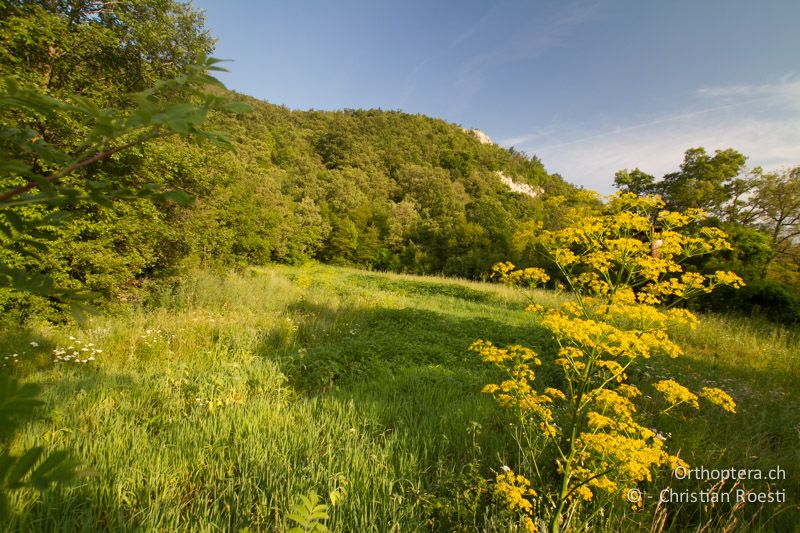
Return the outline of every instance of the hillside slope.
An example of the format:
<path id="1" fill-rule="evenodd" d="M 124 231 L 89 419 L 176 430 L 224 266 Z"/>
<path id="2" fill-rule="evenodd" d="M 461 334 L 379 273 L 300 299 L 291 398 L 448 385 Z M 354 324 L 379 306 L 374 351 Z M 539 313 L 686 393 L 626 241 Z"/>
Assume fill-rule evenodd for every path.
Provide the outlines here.
<path id="1" fill-rule="evenodd" d="M 481 277 L 498 261 L 517 260 L 524 247 L 515 245 L 515 235 L 525 222 L 545 220 L 545 201 L 557 194 L 577 203 L 574 188 L 555 175 L 548 174 L 539 160 L 483 141 L 461 127 L 424 116 L 383 110 L 294 111 L 226 91 L 223 96 L 251 104 L 251 113 L 211 116 L 210 127 L 226 134 L 232 144 L 227 148 L 172 139 L 158 141 L 121 153 L 90 168 L 87 173 L 95 180 L 136 188 L 149 183 L 185 190 L 195 198 L 193 206 L 158 205 L 146 200 L 119 202 L 107 209 L 90 203 L 76 208 L 73 220 L 58 229 L 58 237 L 41 259 L 13 258 L 20 266 L 51 275 L 61 286 L 90 289 L 105 295 L 123 297 L 143 280 L 164 277 L 188 265 L 264 265 L 272 262 L 299 263 L 309 259 L 395 271 Z M 0 308 L 11 309 L 17 305 L 13 296 L 0 295 Z"/>
<path id="2" fill-rule="evenodd" d="M 218 124 L 234 141 L 235 154 L 221 157 L 225 164 L 217 166 L 215 190 L 206 197 L 212 208 L 241 213 L 226 225 L 236 227 L 243 242 L 236 250 L 218 252 L 244 257 L 253 264 L 267 260 L 292 261 L 313 257 L 325 261 L 415 272 L 439 272 L 473 277 L 485 273 L 493 262 L 510 258 L 515 227 L 526 220 L 542 220 L 542 198 L 556 194 L 571 196 L 575 190 L 557 176 L 549 175 L 539 161 L 486 142 L 457 126 L 430 117 L 383 110 L 295 111 L 236 95 L 253 106 L 253 112 L 235 117 L 219 117 Z M 544 194 L 537 199 L 509 186 L 503 177 Z"/>

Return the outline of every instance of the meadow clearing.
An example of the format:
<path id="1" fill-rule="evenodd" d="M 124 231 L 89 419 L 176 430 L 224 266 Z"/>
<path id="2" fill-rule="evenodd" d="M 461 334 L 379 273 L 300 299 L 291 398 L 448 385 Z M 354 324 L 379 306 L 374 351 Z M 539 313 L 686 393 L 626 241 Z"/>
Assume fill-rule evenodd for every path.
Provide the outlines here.
<path id="1" fill-rule="evenodd" d="M 466 348 L 478 338 L 528 345 L 547 358 L 551 340 L 525 307 L 529 299 L 548 307 L 562 300 L 557 294 L 461 280 L 380 273 L 313 264 L 300 267 L 276 266 L 226 274 L 198 271 L 177 284 L 155 290 L 147 303 L 93 316 L 80 325 L 58 326 L 36 323 L 0 333 L 0 370 L 43 385 L 46 405 L 13 441 L 12 450 L 38 445 L 71 450 L 87 474 L 72 484 L 40 494 L 14 493 L 12 517 L 4 531 L 281 531 L 298 524 L 288 517 L 293 500 L 314 492 L 327 507 L 326 526 L 335 531 L 510 531 L 515 523 L 492 498 L 489 483 L 504 465 L 520 467 L 511 416 L 480 390 L 499 374 Z M 713 490 L 785 491 L 786 503 L 743 504 L 669 503 L 646 500 L 643 510 L 632 511 L 623 499 L 596 514 L 592 530 L 740 530 L 789 531 L 800 521 L 800 373 L 798 332 L 739 318 L 704 316 L 697 330 L 682 329 L 671 336 L 687 350 L 679 359 L 651 358 L 629 371 L 632 383 L 642 382 L 644 419 L 665 434 L 667 448 L 691 464 L 714 468 L 784 469 L 786 480 L 718 484 Z M 688 386 L 719 386 L 730 392 L 738 404 L 737 415 L 711 410 L 688 417 L 666 417 L 648 409 L 648 382 L 671 375 Z M 716 482 L 669 479 L 668 474 L 642 488 L 653 495 L 667 487 L 680 491 L 708 491 Z M 542 371 L 537 379 L 555 382 L 559 376 Z"/>

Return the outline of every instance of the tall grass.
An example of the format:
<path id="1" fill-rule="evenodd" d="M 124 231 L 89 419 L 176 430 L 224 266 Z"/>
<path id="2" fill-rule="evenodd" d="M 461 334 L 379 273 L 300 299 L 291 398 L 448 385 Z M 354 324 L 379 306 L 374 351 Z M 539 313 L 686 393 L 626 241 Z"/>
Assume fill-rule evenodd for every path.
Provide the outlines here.
<path id="1" fill-rule="evenodd" d="M 455 280 L 375 273 L 312 265 L 304 267 L 275 267 L 222 276 L 201 272 L 154 293 L 147 303 L 112 315 L 96 316 L 80 326 L 56 327 L 41 323 L 1 333 L 0 356 L 17 352 L 19 361 L 1 369 L 45 385 L 47 405 L 12 445 L 18 450 L 36 444 L 71 449 L 88 471 L 76 484 L 41 494 L 15 494 L 13 521 L 3 527 L 8 531 L 186 530 L 282 530 L 288 526 L 285 516 L 295 496 L 315 491 L 330 503 L 328 526 L 337 531 L 509 530 L 510 524 L 489 498 L 484 481 L 503 465 L 518 463 L 510 422 L 479 389 L 496 376 L 465 348 L 478 337 L 504 343 L 522 342 L 546 353 L 549 341 L 523 311 L 526 295 L 508 287 Z M 676 372 L 698 383 L 716 381 L 732 391 L 740 406 L 738 416 L 655 422 L 673 432 L 669 443 L 695 464 L 751 467 L 783 466 L 791 476 L 785 483 L 791 504 L 733 512 L 739 523 L 768 529 L 797 521 L 798 477 L 798 345 L 788 332 L 755 328 L 719 317 L 708 317 L 698 331 L 681 333 L 679 340 L 689 346 L 686 357 L 664 365 L 654 362 L 640 371 L 654 374 Z M 729 520 L 726 510 L 687 505 L 670 509 L 664 527 L 676 530 Z M 606 530 L 649 528 L 657 509 L 653 505 L 636 514 L 622 506 L 597 524 Z M 92 363 L 54 363 L 53 350 L 89 345 L 103 350 Z M 558 296 L 538 291 L 533 298 L 546 305 L 557 304 Z"/>

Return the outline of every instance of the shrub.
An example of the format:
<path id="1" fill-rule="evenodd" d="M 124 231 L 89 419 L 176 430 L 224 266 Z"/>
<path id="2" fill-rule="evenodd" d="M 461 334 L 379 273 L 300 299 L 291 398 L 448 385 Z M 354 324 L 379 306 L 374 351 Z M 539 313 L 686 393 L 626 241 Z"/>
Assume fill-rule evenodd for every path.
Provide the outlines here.
<path id="1" fill-rule="evenodd" d="M 772 281 L 758 281 L 749 284 L 740 290 L 733 290 L 729 287 L 721 288 L 714 293 L 714 298 L 704 302 L 703 309 L 718 312 L 729 312 L 751 316 L 761 316 L 771 321 L 789 325 L 800 323 L 800 296 L 790 290 L 791 288 L 781 283 Z"/>

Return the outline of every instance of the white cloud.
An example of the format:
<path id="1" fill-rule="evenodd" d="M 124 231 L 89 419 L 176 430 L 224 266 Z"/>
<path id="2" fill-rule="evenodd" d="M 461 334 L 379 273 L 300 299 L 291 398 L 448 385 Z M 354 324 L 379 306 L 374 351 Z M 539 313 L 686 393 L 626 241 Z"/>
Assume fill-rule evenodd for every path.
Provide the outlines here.
<path id="1" fill-rule="evenodd" d="M 785 105 L 800 111 L 800 76 L 791 74 L 783 77 L 776 82 L 758 85 L 746 85 L 748 84 L 717 87 L 710 87 L 699 89 L 698 94 L 718 101 L 722 100 L 739 101 L 743 99 L 763 99 L 767 105 Z"/>
<path id="2" fill-rule="evenodd" d="M 701 88 L 690 108 L 653 117 L 645 121 L 632 123 L 600 124 L 581 127 L 564 124 L 552 126 L 544 130 L 500 141 L 506 146 L 512 145 L 540 157 L 550 172 L 557 172 L 570 182 L 606 193 L 613 191 L 613 175 L 619 169 L 637 167 L 658 177 L 679 167 L 686 148 L 702 146 L 709 150 L 734 148 L 749 157 L 747 164 L 771 169 L 800 164 L 800 76 L 786 76 L 775 82 L 759 85 L 741 85 Z"/>

